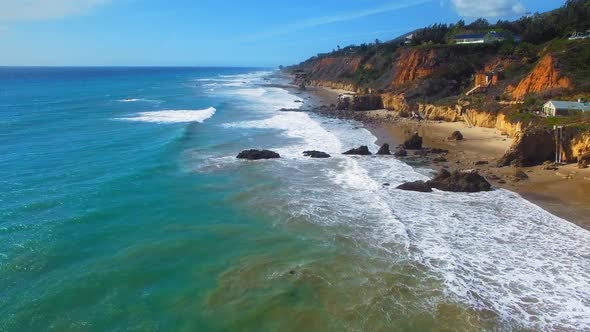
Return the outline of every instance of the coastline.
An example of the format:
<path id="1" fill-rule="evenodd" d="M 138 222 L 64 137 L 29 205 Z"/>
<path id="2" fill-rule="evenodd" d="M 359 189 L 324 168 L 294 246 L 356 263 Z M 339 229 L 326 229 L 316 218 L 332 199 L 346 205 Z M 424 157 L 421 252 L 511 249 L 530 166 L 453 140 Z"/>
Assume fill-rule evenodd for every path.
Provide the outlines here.
<path id="1" fill-rule="evenodd" d="M 527 200 L 547 211 L 586 230 L 590 230 L 590 179 L 590 169 L 579 169 L 573 164 L 562 166 L 557 170 L 543 170 L 541 166 L 519 168 L 507 167 L 496 167 L 496 162 L 512 144 L 513 139 L 501 135 L 495 129 L 478 127 L 469 127 L 463 122 L 446 122 L 420 121 L 405 119 L 392 119 L 387 110 L 355 112 L 368 130 L 378 139 L 377 144 L 389 143 L 394 149 L 413 133 L 418 132 L 424 139 L 424 145 L 429 148 L 438 148 L 450 151 L 443 155 L 418 156 L 412 152 L 403 160 L 407 162 L 420 162 L 437 171 L 442 168 L 455 169 L 475 169 L 496 187 L 517 193 Z M 304 91 L 297 91 L 297 96 L 306 95 L 305 102 L 309 111 L 313 111 L 310 107 L 319 107 L 337 103 L 338 95 L 345 92 L 322 87 L 311 87 Z M 450 141 L 446 138 L 458 129 L 466 138 L 462 141 Z M 527 174 L 528 179 L 518 179 L 515 175 L 518 170 Z M 440 157 L 447 160 L 442 162 Z M 565 179 L 568 175 L 573 178 Z"/>

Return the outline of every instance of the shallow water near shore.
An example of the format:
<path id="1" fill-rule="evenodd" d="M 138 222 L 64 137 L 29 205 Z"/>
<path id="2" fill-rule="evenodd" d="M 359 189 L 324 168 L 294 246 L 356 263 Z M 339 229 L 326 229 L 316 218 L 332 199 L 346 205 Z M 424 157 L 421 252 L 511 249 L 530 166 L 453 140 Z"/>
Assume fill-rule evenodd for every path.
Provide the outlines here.
<path id="1" fill-rule="evenodd" d="M 0 331 L 101 331 L 105 330 L 244 331 L 467 331 L 590 330 L 590 233 L 550 214 L 506 190 L 474 194 L 400 192 L 394 188 L 403 182 L 424 179 L 428 175 L 392 157 L 345 157 L 340 152 L 364 144 L 376 152 L 375 137 L 357 124 L 301 112 L 283 112 L 280 108 L 298 108 L 303 97 L 279 87 L 286 79 L 269 70 L 217 68 L 0 68 L 0 168 L 0 310 Z M 239 150 L 264 147 L 281 153 L 282 160 L 244 162 L 234 159 Z M 301 156 L 303 150 L 320 150 L 332 154 L 332 159 L 314 160 Z"/>

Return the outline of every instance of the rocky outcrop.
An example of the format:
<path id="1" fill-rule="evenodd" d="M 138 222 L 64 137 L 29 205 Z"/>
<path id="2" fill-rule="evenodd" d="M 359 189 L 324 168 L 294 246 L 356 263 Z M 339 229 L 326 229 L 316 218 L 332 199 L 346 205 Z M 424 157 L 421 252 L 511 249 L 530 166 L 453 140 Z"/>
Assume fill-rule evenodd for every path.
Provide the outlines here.
<path id="1" fill-rule="evenodd" d="M 371 153 L 368 148 L 367 146 L 361 146 L 361 147 L 354 149 L 352 149 L 348 151 L 343 153 L 345 155 L 360 155 L 364 156 L 371 155 Z"/>
<path id="2" fill-rule="evenodd" d="M 463 171 L 465 172 L 458 171 L 452 172 L 442 169 L 429 183 L 432 188 L 444 191 L 457 192 L 467 192 L 471 193 L 491 190 L 491 184 L 475 171 Z"/>
<path id="3" fill-rule="evenodd" d="M 337 109 L 340 110 L 361 111 L 376 110 L 383 109 L 383 103 L 380 95 L 352 95 L 350 96 L 343 96 L 339 97 L 338 102 Z"/>
<path id="4" fill-rule="evenodd" d="M 569 162 L 578 162 L 584 156 L 590 153 L 590 131 L 585 131 L 582 129 L 574 127 L 566 127 L 564 131 L 565 140 L 562 145 L 562 160 Z"/>
<path id="5" fill-rule="evenodd" d="M 449 140 L 451 140 L 460 141 L 464 139 L 464 138 L 463 134 L 459 131 L 454 131 L 449 138 Z"/>
<path id="6" fill-rule="evenodd" d="M 424 119 L 429 120 L 435 121 L 456 122 L 462 121 L 462 106 L 458 105 L 452 107 L 444 106 L 437 106 L 430 104 L 418 104 L 418 112 Z"/>
<path id="7" fill-rule="evenodd" d="M 328 154 L 324 152 L 318 151 L 305 151 L 304 150 L 303 155 L 311 158 L 329 158 L 332 157 Z"/>
<path id="8" fill-rule="evenodd" d="M 389 144 L 385 143 L 386 144 L 383 144 L 377 153 L 377 155 L 391 155 L 390 148 Z"/>
<path id="9" fill-rule="evenodd" d="M 545 55 L 539 62 L 530 74 L 525 77 L 513 90 L 509 88 L 508 92 L 512 93 L 513 98 L 522 100 L 528 93 L 539 93 L 559 89 L 571 89 L 573 86 L 571 80 L 567 77 L 562 75 L 559 68 L 557 59 L 551 55 Z"/>
<path id="10" fill-rule="evenodd" d="M 268 150 L 247 150 L 240 152 L 237 157 L 239 159 L 253 160 L 272 159 L 280 158 L 280 155 L 278 153 Z"/>
<path id="11" fill-rule="evenodd" d="M 422 149 L 423 145 L 423 138 L 418 135 L 420 134 L 416 133 L 413 135 L 404 142 L 403 147 L 407 150 L 418 150 Z"/>
<path id="12" fill-rule="evenodd" d="M 427 182 L 419 181 L 407 183 L 400 185 L 398 189 L 411 191 L 426 192 L 430 192 L 434 188 L 442 191 L 459 192 L 466 192 L 471 193 L 491 190 L 491 184 L 484 178 L 475 171 L 460 171 L 450 172 L 443 169 L 431 180 Z"/>
<path id="13" fill-rule="evenodd" d="M 434 49 L 427 50 L 413 49 L 404 49 L 395 63 L 395 70 L 396 74 L 394 79 L 392 85 L 397 88 L 409 83 L 431 76 L 437 64 L 436 54 Z"/>
<path id="14" fill-rule="evenodd" d="M 323 87 L 332 89 L 348 91 L 356 93 L 361 92 L 356 85 L 350 82 L 339 81 L 325 80 L 310 80 L 312 81 L 308 81 L 306 85 L 319 87 Z"/>
<path id="15" fill-rule="evenodd" d="M 502 167 L 512 165 L 520 167 L 530 166 L 542 163 L 548 160 L 552 160 L 555 156 L 555 142 L 553 132 L 547 129 L 542 128 L 528 130 L 518 136 L 511 147 L 501 159 L 499 160 L 498 165 Z"/>
<path id="16" fill-rule="evenodd" d="M 416 182 L 411 182 L 405 183 L 397 187 L 397 189 L 408 191 L 423 192 L 433 192 L 432 188 L 429 183 L 422 181 L 414 181 Z"/>
<path id="17" fill-rule="evenodd" d="M 394 111 L 398 112 L 399 116 L 404 117 L 410 117 L 410 107 L 404 95 L 402 94 L 385 93 L 381 95 L 382 102 L 383 108 Z"/>
<path id="18" fill-rule="evenodd" d="M 394 154 L 395 157 L 407 157 L 408 155 L 408 151 L 403 148 L 399 148 Z"/>

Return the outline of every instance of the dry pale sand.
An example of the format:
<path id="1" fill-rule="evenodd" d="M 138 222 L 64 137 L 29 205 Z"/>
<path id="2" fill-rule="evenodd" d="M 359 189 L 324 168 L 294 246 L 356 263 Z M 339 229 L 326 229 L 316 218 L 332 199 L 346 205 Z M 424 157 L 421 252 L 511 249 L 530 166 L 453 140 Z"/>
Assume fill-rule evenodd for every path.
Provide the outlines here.
<path id="1" fill-rule="evenodd" d="M 494 129 L 475 127 L 470 128 L 464 123 L 444 123 L 408 121 L 401 121 L 392 123 L 385 123 L 372 130 L 379 138 L 380 143 L 388 142 L 394 144 L 398 144 L 417 131 L 424 139 L 424 144 L 428 147 L 441 148 L 449 150 L 446 163 L 434 163 L 433 167 L 447 167 L 451 169 L 476 169 L 490 180 L 495 186 L 513 191 L 518 193 L 528 200 L 540 206 L 551 213 L 585 228 L 590 230 L 590 169 L 578 169 L 576 165 L 565 165 L 555 171 L 543 170 L 540 166 L 516 169 L 511 167 L 496 168 L 496 162 L 512 144 L 512 139 L 502 136 Z M 451 141 L 447 139 L 454 130 L 459 130 L 466 138 L 462 141 Z M 516 180 L 514 176 L 516 172 L 521 170 L 529 176 L 528 180 Z M 373 111 L 377 117 L 381 117 L 382 111 Z M 489 162 L 489 164 L 476 165 L 476 162 Z"/>

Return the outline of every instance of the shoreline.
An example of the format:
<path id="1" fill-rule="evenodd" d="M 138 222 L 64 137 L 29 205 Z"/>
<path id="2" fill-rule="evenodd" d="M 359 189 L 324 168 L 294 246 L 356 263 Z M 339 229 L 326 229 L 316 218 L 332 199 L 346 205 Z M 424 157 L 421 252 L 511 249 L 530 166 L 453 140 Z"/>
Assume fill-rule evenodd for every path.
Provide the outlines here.
<path id="1" fill-rule="evenodd" d="M 496 167 L 496 162 L 512 144 L 513 139 L 499 134 L 494 128 L 469 127 L 463 122 L 445 122 L 423 121 L 419 122 L 415 120 L 392 118 L 387 110 L 353 112 L 353 114 L 343 114 L 341 117 L 359 121 L 377 138 L 377 144 L 389 143 L 393 150 L 413 133 L 418 132 L 424 139 L 424 147 L 444 149 L 450 152 L 441 155 L 418 156 L 411 151 L 408 158 L 400 158 L 405 162 L 418 161 L 437 171 L 442 168 L 455 169 L 476 169 L 495 187 L 515 192 L 528 201 L 548 212 L 586 230 L 590 230 L 590 177 L 590 169 L 578 169 L 575 164 L 562 166 L 557 170 L 544 170 L 539 166 L 518 168 L 508 167 Z M 318 107 L 325 105 L 336 104 L 338 96 L 342 91 L 321 87 L 311 87 L 302 92 L 294 87 L 296 96 L 307 95 L 305 106 Z M 466 138 L 462 141 L 450 141 L 446 138 L 455 130 L 459 130 Z M 520 179 L 514 175 L 522 170 L 528 179 Z M 322 114 L 310 108 L 310 112 Z M 573 179 L 564 179 L 569 175 Z M 335 114 L 323 114 L 329 116 Z"/>

